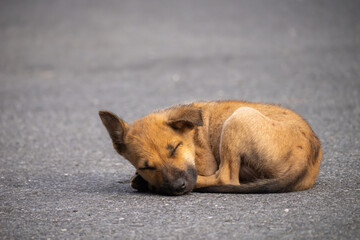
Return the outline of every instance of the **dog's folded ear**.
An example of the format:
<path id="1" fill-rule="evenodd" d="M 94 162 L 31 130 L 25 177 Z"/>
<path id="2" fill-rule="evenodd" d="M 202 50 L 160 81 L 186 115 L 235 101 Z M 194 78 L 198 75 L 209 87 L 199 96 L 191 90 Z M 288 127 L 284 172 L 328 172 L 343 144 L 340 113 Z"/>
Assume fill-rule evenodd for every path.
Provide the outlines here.
<path id="1" fill-rule="evenodd" d="M 115 149 L 119 154 L 121 154 L 125 151 L 126 147 L 124 140 L 124 138 L 128 129 L 128 124 L 119 118 L 119 117 L 112 113 L 107 111 L 99 111 L 99 115 L 111 138 Z"/>
<path id="2" fill-rule="evenodd" d="M 188 106 L 181 106 L 173 108 L 169 111 L 168 120 L 168 124 L 174 129 L 182 131 L 192 129 L 196 126 L 203 126 L 202 110 L 199 108 L 194 107 L 190 105 L 186 105 Z"/>

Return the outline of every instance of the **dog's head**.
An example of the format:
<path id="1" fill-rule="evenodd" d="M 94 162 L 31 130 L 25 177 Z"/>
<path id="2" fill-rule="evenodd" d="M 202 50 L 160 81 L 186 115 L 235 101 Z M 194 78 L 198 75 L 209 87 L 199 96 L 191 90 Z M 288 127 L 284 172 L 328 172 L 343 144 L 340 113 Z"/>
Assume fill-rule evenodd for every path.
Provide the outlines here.
<path id="1" fill-rule="evenodd" d="M 122 120 L 113 113 L 106 111 L 100 111 L 99 115 L 109 134 L 112 140 L 115 150 L 129 161 L 135 167 L 142 178 L 146 181 L 160 193 L 172 195 L 181 195 L 189 192 L 195 187 L 197 176 L 195 165 L 195 149 L 193 137 L 195 128 L 203 125 L 202 113 L 201 109 L 186 105 L 171 108 L 150 114 L 129 124 Z"/>

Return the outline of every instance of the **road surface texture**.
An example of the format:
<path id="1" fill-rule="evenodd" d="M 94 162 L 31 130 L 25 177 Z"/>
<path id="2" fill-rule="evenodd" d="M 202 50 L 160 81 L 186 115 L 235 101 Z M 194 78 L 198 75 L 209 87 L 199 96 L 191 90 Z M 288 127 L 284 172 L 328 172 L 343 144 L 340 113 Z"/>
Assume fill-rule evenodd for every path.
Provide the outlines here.
<path id="1" fill-rule="evenodd" d="M 88 1 L 82 0 L 34 1 L 2 0 L 0 6 L 0 239 L 345 239 L 360 239 L 360 1 L 315 0 L 311 1 L 290 0 L 198 1 L 120 1 L 114 0 Z M 293 109 L 304 116 L 321 139 L 324 153 L 320 172 L 314 188 L 303 192 L 255 195 L 192 193 L 184 196 L 174 197 L 138 193 L 129 187 L 129 180 L 135 169 L 114 151 L 109 137 L 98 116 L 98 109 L 111 110 L 130 122 L 156 109 L 179 103 L 215 99 L 238 99 L 280 104 Z"/>

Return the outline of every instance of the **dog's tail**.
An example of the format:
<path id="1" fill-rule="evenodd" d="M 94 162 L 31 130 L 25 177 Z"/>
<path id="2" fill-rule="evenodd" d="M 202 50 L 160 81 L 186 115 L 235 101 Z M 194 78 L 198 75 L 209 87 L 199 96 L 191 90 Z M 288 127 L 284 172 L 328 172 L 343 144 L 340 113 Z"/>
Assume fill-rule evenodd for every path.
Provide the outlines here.
<path id="1" fill-rule="evenodd" d="M 222 193 L 237 193 L 246 194 L 269 193 L 277 193 L 294 191 L 299 190 L 304 190 L 306 189 L 296 189 L 296 186 L 306 177 L 307 173 L 307 168 L 304 168 L 296 174 L 290 174 L 288 173 L 278 178 L 270 179 L 263 179 L 252 182 L 239 185 L 218 185 L 210 186 L 194 189 L 195 192 Z"/>

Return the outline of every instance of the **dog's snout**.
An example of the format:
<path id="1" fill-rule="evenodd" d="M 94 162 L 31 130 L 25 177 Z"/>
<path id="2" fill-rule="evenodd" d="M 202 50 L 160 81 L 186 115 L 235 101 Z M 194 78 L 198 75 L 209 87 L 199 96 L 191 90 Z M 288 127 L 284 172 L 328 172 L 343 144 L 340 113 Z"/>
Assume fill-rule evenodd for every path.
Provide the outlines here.
<path id="1" fill-rule="evenodd" d="M 183 178 L 178 178 L 175 182 L 174 180 L 173 187 L 176 192 L 183 192 L 185 190 L 186 186 L 186 180 Z"/>
<path id="2" fill-rule="evenodd" d="M 190 192 L 194 187 L 196 182 L 197 176 L 196 170 L 193 166 L 189 167 L 184 171 L 185 170 L 180 170 L 176 168 L 168 168 L 163 170 L 163 183 L 160 189 L 160 192 L 167 195 L 181 195 Z"/>

